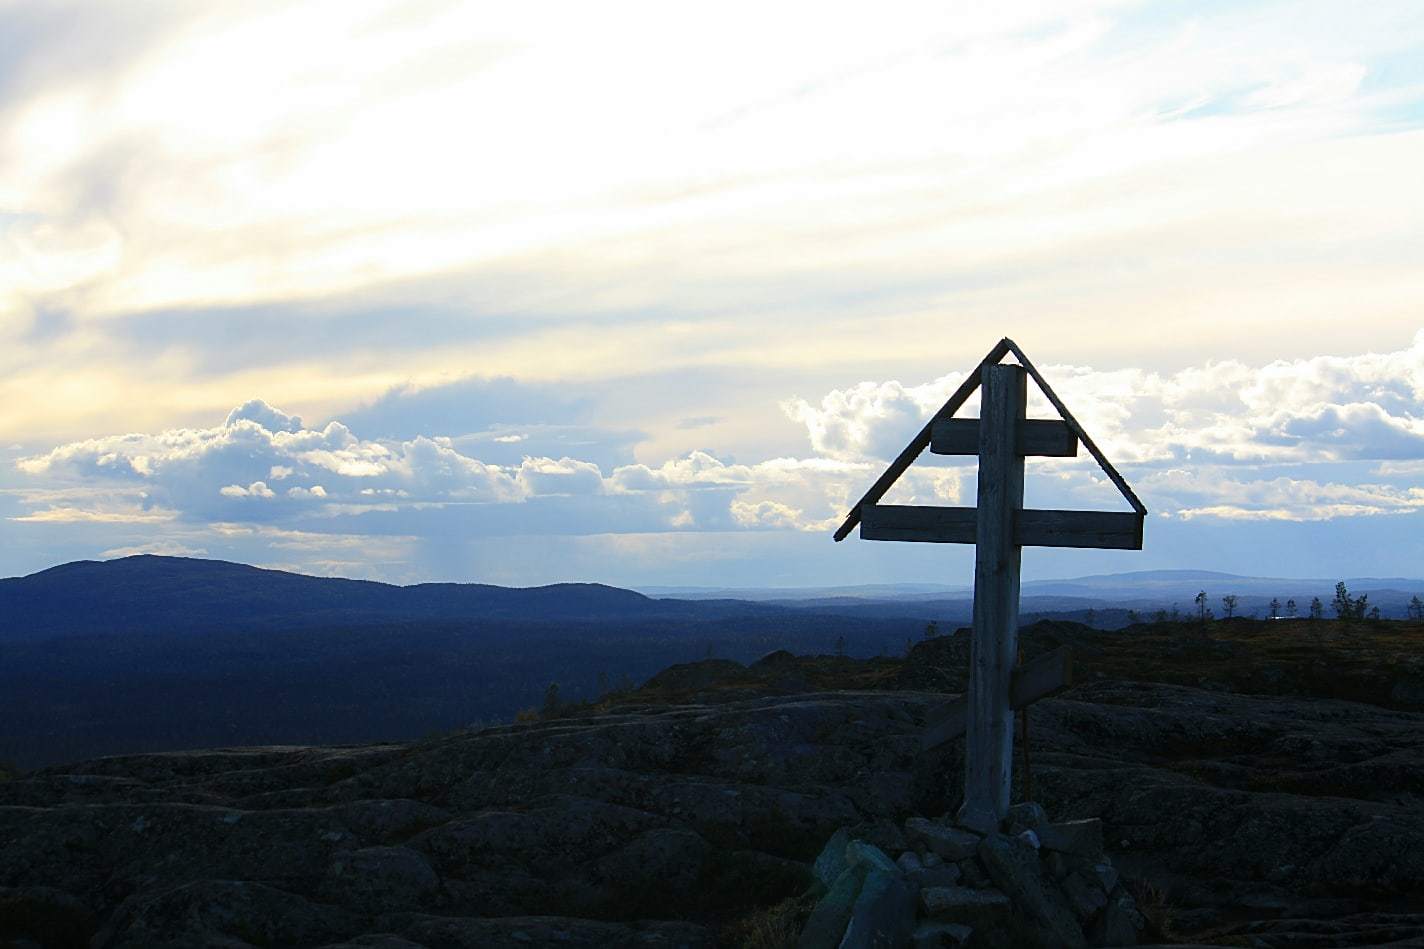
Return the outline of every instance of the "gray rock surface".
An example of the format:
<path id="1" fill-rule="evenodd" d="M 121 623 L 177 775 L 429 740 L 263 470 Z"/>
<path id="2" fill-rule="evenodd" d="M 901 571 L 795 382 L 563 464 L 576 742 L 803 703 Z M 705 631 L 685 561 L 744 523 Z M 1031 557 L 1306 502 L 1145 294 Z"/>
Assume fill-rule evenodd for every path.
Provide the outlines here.
<path id="1" fill-rule="evenodd" d="M 799 949 L 833 949 L 840 945 L 850 920 L 869 868 L 863 865 L 856 867 L 847 867 L 833 883 L 817 903 L 802 930 L 797 944 Z"/>
<path id="2" fill-rule="evenodd" d="M 192 945 L 197 932 L 234 940 L 245 930 L 289 946 L 339 945 L 362 937 L 398 938 L 424 945 L 526 945 L 507 920 L 548 919 L 576 945 L 643 944 L 663 938 L 716 941 L 721 924 L 805 891 L 813 862 L 833 832 L 844 827 L 893 827 L 912 815 L 954 813 L 962 741 L 922 755 L 917 742 L 927 711 L 942 694 L 850 692 L 675 706 L 627 706 L 604 716 L 498 727 L 414 744 L 332 748 L 262 748 L 116 757 L 52 768 L 0 784 L 0 904 L 27 908 L 5 920 L 0 939 L 18 941 L 71 909 L 85 940 L 102 931 L 96 946 Z M 1139 905 L 1146 916 L 1167 919 L 1177 942 L 1237 939 L 1277 945 L 1345 946 L 1424 937 L 1424 715 L 1335 700 L 1241 695 L 1180 686 L 1100 679 L 1032 707 L 1034 794 L 1057 821 L 1101 817 L 1107 849 L 1126 885 L 1152 885 L 1162 905 Z M 438 880 L 433 890 L 417 868 L 398 909 L 330 901 L 335 862 L 370 848 L 402 848 L 422 857 Z M 399 868 L 376 862 L 372 878 Z"/>
<path id="3" fill-rule="evenodd" d="M 1087 945 L 1081 926 L 1054 886 L 1043 879 L 1037 851 L 1019 838 L 990 835 L 982 841 L 978 853 L 979 859 L 999 889 L 1005 893 L 1015 906 L 1028 912 L 1037 924 L 1052 933 L 1054 944 L 1072 949 Z"/>
<path id="4" fill-rule="evenodd" d="M 991 927 L 1006 920 L 1012 908 L 1009 898 L 1003 892 L 992 889 L 973 889 L 962 887 L 925 887 L 920 894 L 921 908 L 924 914 L 935 920 L 982 927 Z"/>
<path id="5" fill-rule="evenodd" d="M 915 892 L 899 872 L 877 868 L 870 869 L 858 895 L 841 944 L 841 949 L 884 949 L 906 945 L 915 927 Z"/>
<path id="6" fill-rule="evenodd" d="M 957 827 L 949 826 L 920 817 L 911 817 L 905 823 L 905 833 L 912 843 L 949 861 L 959 861 L 975 854 L 981 838 L 975 834 Z"/>

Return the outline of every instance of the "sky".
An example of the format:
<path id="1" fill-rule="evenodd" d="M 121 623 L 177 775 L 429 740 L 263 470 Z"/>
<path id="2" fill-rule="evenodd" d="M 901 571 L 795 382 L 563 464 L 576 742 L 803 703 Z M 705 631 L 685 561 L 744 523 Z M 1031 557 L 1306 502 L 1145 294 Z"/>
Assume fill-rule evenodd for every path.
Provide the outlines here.
<path id="1" fill-rule="evenodd" d="M 830 540 L 848 508 L 999 337 L 1017 340 L 1149 507 L 1144 551 L 1026 550 L 1028 578 L 1176 567 L 1296 577 L 1421 576 L 1424 556 L 1424 5 L 1407 2 L 734 3 L 52 3 L 0 1 L 0 577 L 71 561 L 159 552 L 390 581 L 467 580 L 522 585 L 585 579 L 631 586 L 806 586 L 903 581 L 968 584 L 971 548 Z M 1026 500 L 1031 506 L 1126 510 L 1087 455 L 1029 462 Z M 972 506 L 974 460 L 923 457 L 886 501 Z"/>

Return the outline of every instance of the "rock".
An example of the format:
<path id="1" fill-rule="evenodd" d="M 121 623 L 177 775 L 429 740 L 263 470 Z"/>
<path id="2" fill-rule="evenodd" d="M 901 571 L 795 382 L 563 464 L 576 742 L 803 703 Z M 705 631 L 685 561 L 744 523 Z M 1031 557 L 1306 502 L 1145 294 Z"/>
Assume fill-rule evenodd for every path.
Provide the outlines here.
<path id="1" fill-rule="evenodd" d="M 1102 889 L 1095 876 L 1090 879 L 1091 871 L 1086 875 L 1082 870 L 1067 875 L 1061 882 L 1061 888 L 1067 899 L 1070 906 L 1080 922 L 1085 923 L 1106 906 L 1108 901 L 1107 893 Z"/>
<path id="2" fill-rule="evenodd" d="M 332 901 L 355 908 L 379 912 L 416 908 L 430 900 L 439 888 L 439 879 L 423 855 L 406 847 L 371 847 L 339 854 L 331 864 L 326 892 Z"/>
<path id="3" fill-rule="evenodd" d="M 1011 836 L 1015 836 L 1027 830 L 1035 830 L 1048 822 L 1047 815 L 1042 806 L 1035 802 L 1024 802 L 1010 807 L 1003 822 L 1003 826 L 1006 833 Z"/>
<path id="4" fill-rule="evenodd" d="M 1098 885 L 1105 894 L 1110 893 L 1117 886 L 1119 879 L 1119 874 L 1110 862 L 1104 861 L 1096 864 L 1091 869 Z"/>
<path id="5" fill-rule="evenodd" d="M 81 900 L 71 894 L 50 887 L 31 886 L 15 888 L 0 887 L 0 946 L 28 938 L 38 945 L 57 947 L 87 947 L 95 929 L 95 920 L 91 911 Z"/>
<path id="6" fill-rule="evenodd" d="M 998 823 L 989 813 L 972 813 L 962 808 L 955 818 L 955 825 L 962 830 L 979 835 L 983 835 L 998 832 L 999 828 Z"/>
<path id="7" fill-rule="evenodd" d="M 1139 917 L 1130 896 L 1120 892 L 1111 898 L 1102 914 L 1090 931 L 1093 945 L 1110 947 L 1133 946 L 1137 945 L 1137 933 L 1138 927 L 1134 925 L 1134 917 Z"/>
<path id="8" fill-rule="evenodd" d="M 845 856 L 847 864 L 853 867 L 865 865 L 869 871 L 877 870 L 894 875 L 900 873 L 900 868 L 878 847 L 859 840 L 852 840 L 846 847 Z"/>
<path id="9" fill-rule="evenodd" d="M 955 865 L 960 871 L 965 886 L 975 888 L 986 888 L 992 886 L 992 881 L 983 870 L 976 859 L 971 857 L 960 861 Z"/>
<path id="10" fill-rule="evenodd" d="M 159 894 L 126 901 L 94 942 L 109 949 L 173 949 L 190 946 L 313 945 L 342 941 L 359 934 L 361 925 L 358 914 L 317 903 L 260 883 L 205 880 L 188 883 Z"/>
<path id="11" fill-rule="evenodd" d="M 1037 831 L 1040 842 L 1043 848 L 1070 854 L 1092 860 L 1099 860 L 1104 854 L 1102 821 L 1097 818 L 1060 823 L 1050 823 L 1042 825 Z"/>
<path id="12" fill-rule="evenodd" d="M 845 853 L 849 838 L 846 830 L 842 827 L 835 832 L 817 857 L 813 865 L 813 875 L 827 890 L 848 867 Z"/>
<path id="13" fill-rule="evenodd" d="M 941 887 L 954 886 L 958 884 L 962 876 L 960 869 L 957 864 L 946 864 L 931 868 L 923 868 L 911 872 L 906 875 L 911 885 L 922 888 L 927 887 Z"/>
<path id="14" fill-rule="evenodd" d="M 922 861 L 923 865 L 928 868 L 936 867 L 944 863 L 944 859 L 938 854 L 932 851 L 928 851 L 923 854 Z"/>
<path id="15" fill-rule="evenodd" d="M 973 933 L 973 929 L 966 925 L 945 922 L 927 921 L 920 924 L 915 930 L 911 939 L 912 949 L 942 949 L 942 947 L 958 947 L 967 943 Z"/>
<path id="16" fill-rule="evenodd" d="M 694 831 L 660 828 L 641 833 L 621 848 L 591 863 L 596 879 L 606 881 L 611 892 L 627 894 L 617 901 L 619 905 L 640 915 L 666 914 L 670 905 L 686 904 L 686 900 L 676 902 L 667 898 L 666 893 L 687 893 L 696 891 L 708 855 L 709 845 Z"/>
<path id="17" fill-rule="evenodd" d="M 1015 838 L 1026 844 L 1035 850 L 1040 849 L 1041 843 L 1035 831 L 1029 829 L 1016 834 Z"/>
<path id="18" fill-rule="evenodd" d="M 890 949 L 907 945 L 915 924 L 915 893 L 900 873 L 874 868 L 868 873 L 858 895 L 840 947 L 844 949 Z"/>
<path id="19" fill-rule="evenodd" d="M 918 855 L 913 851 L 905 851 L 896 861 L 897 866 L 904 872 L 908 874 L 923 868 L 923 864 Z"/>
<path id="20" fill-rule="evenodd" d="M 402 917 L 401 935 L 422 946 L 443 949 L 541 949 L 546 946 L 567 949 L 711 949 L 717 945 L 715 938 L 706 928 L 691 923 L 659 921 L 614 922 L 552 916 L 477 918 L 437 916 Z"/>
<path id="21" fill-rule="evenodd" d="M 1041 873 L 1037 852 L 1021 841 L 992 834 L 981 842 L 978 856 L 988 874 L 998 887 L 1021 909 L 1052 934 L 1057 944 L 1066 947 L 1087 946 L 1083 932 L 1072 912 L 1053 886 L 1045 881 Z"/>
<path id="22" fill-rule="evenodd" d="M 848 867 L 832 884 L 810 914 L 797 943 L 798 949 L 834 949 L 839 946 L 844 935 L 862 886 L 869 869 L 866 865 Z"/>
<path id="23" fill-rule="evenodd" d="M 858 824 L 851 829 L 851 837 L 872 844 L 887 853 L 897 853 L 910 849 L 911 845 L 897 821 L 884 818 L 880 818 L 875 820 Z M 893 795 L 876 793 L 874 797 L 883 804 L 892 800 Z"/>
<path id="24" fill-rule="evenodd" d="M 945 826 L 921 817 L 912 817 L 905 822 L 906 834 L 913 843 L 937 854 L 946 861 L 959 861 L 971 856 L 975 853 L 981 838 L 973 833 L 958 828 Z"/>
<path id="25" fill-rule="evenodd" d="M 31 771 L 0 782 L 0 888 L 44 887 L 70 895 L 107 922 L 180 887 L 223 881 L 272 887 L 308 905 L 330 909 L 328 869 L 341 854 L 379 845 L 421 851 L 440 878 L 439 913 L 506 919 L 547 913 L 563 933 L 588 933 L 587 945 L 673 931 L 639 921 L 649 914 L 692 913 L 713 930 L 804 891 L 791 873 L 746 875 L 753 855 L 807 869 L 840 827 L 896 856 L 863 826 L 950 808 L 944 776 L 961 764 L 917 749 L 924 719 L 952 670 L 930 668 L 913 693 L 844 692 L 774 697 L 713 689 L 697 704 L 648 703 L 616 713 L 489 728 L 411 744 L 336 749 L 297 747 L 126 755 Z M 1054 750 L 1035 765 L 1039 800 L 1049 814 L 1103 815 L 1108 841 L 1130 841 L 1123 866 L 1172 894 L 1174 927 L 1184 941 L 1230 927 L 1250 942 L 1253 924 L 1278 944 L 1300 945 L 1316 930 L 1340 945 L 1378 945 L 1385 918 L 1393 941 L 1424 936 L 1424 912 L 1400 905 L 1400 895 L 1424 892 L 1424 811 L 1417 804 L 1424 749 L 1420 714 L 1342 698 L 1214 693 L 1140 677 L 1094 679 L 1088 673 L 1070 695 L 1035 704 L 1034 741 Z M 622 876 L 620 860 L 602 861 L 656 829 L 696 834 L 708 846 L 701 879 L 679 871 L 696 863 L 677 856 L 687 837 L 649 838 L 648 851 L 667 854 L 674 875 L 638 894 L 651 875 Z M 322 937 L 329 943 L 388 932 L 431 946 L 503 946 L 518 928 L 471 919 L 450 930 L 476 934 L 442 942 L 358 913 L 354 928 Z M 1149 640 L 1077 630 L 1072 635 L 1103 651 L 1184 649 L 1159 672 L 1192 668 L 1199 646 L 1167 631 Z M 140 944 L 195 945 L 183 917 L 147 913 Z M 1043 875 L 1058 879 L 1094 860 L 1044 848 L 1038 852 Z M 913 807 L 875 796 L 885 774 L 914 774 Z M 976 860 L 965 860 L 958 886 L 990 886 Z M 1287 864 L 1297 869 L 1279 884 L 1266 877 Z M 1313 682 L 1338 680 L 1322 662 Z M 1035 655 L 1034 633 L 1024 634 L 1026 656 Z M 925 847 L 925 867 L 944 858 Z"/>
<path id="26" fill-rule="evenodd" d="M 927 887 L 920 891 L 920 905 L 926 915 L 937 921 L 959 923 L 975 927 L 990 926 L 1007 918 L 1012 908 L 1009 898 L 1001 891 L 989 889 L 971 889 L 963 887 L 950 886 L 946 887 Z"/>

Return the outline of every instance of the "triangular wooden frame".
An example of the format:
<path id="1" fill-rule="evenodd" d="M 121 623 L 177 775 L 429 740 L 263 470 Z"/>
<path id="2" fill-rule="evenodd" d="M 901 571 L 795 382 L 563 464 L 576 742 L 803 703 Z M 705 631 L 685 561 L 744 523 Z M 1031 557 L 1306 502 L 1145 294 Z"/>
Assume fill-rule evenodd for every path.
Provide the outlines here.
<path id="1" fill-rule="evenodd" d="M 843 540 L 859 524 L 863 505 L 876 505 L 930 443 L 935 421 L 952 418 L 979 386 L 984 366 L 1000 364 L 1007 355 L 1012 354 L 1030 375 L 1065 423 L 1086 448 L 1100 467 L 1139 516 L 1146 516 L 1147 509 L 1120 474 L 1086 433 L 1036 368 L 1014 341 L 1006 337 L 997 343 L 945 403 L 926 423 L 922 429 L 882 474 L 851 510 L 834 535 L 835 542 Z"/>

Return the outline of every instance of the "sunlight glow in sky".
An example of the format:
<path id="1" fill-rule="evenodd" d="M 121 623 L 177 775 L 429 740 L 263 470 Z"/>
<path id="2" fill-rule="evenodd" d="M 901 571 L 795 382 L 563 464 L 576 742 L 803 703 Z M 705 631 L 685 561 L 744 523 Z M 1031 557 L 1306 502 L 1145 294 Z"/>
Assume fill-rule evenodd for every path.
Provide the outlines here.
<path id="1" fill-rule="evenodd" d="M 169 551 L 383 579 L 793 585 L 902 579 L 963 582 L 968 553 L 829 541 L 829 528 L 996 339 L 1014 336 L 1137 488 L 1152 512 L 1144 553 L 1038 552 L 1025 560 L 1030 576 L 1181 566 L 1290 575 L 1420 574 L 1424 539 L 1424 8 L 1415 2 L 883 4 L 677 4 L 57 3 L 0 1 L 0 576 L 74 559 Z M 1084 458 L 1031 465 L 1029 499 L 1037 505 L 1115 506 L 1114 495 Z M 923 503 L 973 503 L 973 468 L 926 459 L 900 490 Z"/>

